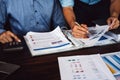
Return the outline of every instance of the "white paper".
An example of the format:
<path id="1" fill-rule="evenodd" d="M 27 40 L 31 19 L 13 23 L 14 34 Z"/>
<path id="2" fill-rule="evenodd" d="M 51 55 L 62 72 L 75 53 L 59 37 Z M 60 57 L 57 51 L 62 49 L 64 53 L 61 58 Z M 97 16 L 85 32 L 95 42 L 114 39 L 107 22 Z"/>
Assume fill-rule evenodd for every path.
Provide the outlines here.
<path id="1" fill-rule="evenodd" d="M 114 75 L 119 75 L 120 78 L 120 51 L 119 52 L 115 52 L 103 54 L 101 55 L 103 60 L 104 60 L 104 61 L 109 67 L 111 71 Z M 120 79 L 119 77 L 119 79 L 118 80 Z"/>
<path id="2" fill-rule="evenodd" d="M 97 55 L 91 55 L 75 56 L 59 57 L 58 58 L 59 66 L 60 70 L 61 80 L 115 80 L 115 78 L 114 77 L 105 64 L 99 54 L 95 54 Z"/>
<path id="3" fill-rule="evenodd" d="M 105 33 L 106 32 L 108 31 L 109 26 L 107 25 L 100 26 L 96 25 L 96 27 L 90 27 L 89 30 L 90 34 L 88 36 L 90 37 L 87 39 L 78 39 L 80 40 L 86 44 L 86 45 L 90 45 L 91 46 L 95 45 L 95 44 Z"/>
<path id="4" fill-rule="evenodd" d="M 115 40 L 114 42 L 114 37 L 111 36 L 106 34 L 106 32 L 96 43 L 94 46 L 100 46 L 104 45 L 113 44 L 117 42 Z"/>
<path id="5" fill-rule="evenodd" d="M 80 38 L 76 38 L 72 36 L 71 31 L 69 31 L 68 35 L 68 39 L 69 37 L 74 43 L 75 44 L 78 46 L 79 46 L 78 43 L 82 43 L 86 45 L 84 46 L 94 46 L 99 39 L 105 34 L 106 31 L 107 33 L 109 26 L 108 25 L 104 25 L 102 26 L 96 25 L 96 27 L 90 27 L 89 30 L 90 34 L 89 35 L 88 34 L 89 38 L 84 38 L 86 39 Z M 71 35 L 71 36 L 70 37 L 70 35 Z M 76 44 L 76 42 L 77 42 L 77 43 Z"/>
<path id="6" fill-rule="evenodd" d="M 50 50 L 52 53 L 52 51 L 56 51 L 60 49 L 68 48 L 72 46 L 71 42 L 67 40 L 63 33 L 62 32 L 58 26 L 56 29 L 50 32 L 39 33 L 35 32 L 28 32 L 26 36 L 25 37 L 27 43 L 30 50 L 32 54 L 32 55 L 36 55 L 45 54 L 47 51 L 49 54 Z"/>

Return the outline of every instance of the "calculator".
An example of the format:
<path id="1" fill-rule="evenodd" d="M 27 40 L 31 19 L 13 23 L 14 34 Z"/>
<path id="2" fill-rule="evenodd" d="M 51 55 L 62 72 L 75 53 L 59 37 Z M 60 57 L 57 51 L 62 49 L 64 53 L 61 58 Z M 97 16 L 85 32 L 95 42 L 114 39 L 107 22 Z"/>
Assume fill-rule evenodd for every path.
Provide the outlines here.
<path id="1" fill-rule="evenodd" d="M 9 42 L 9 43 L 2 44 L 2 51 L 5 52 L 18 51 L 19 51 L 23 50 L 23 46 L 22 42 L 18 42 L 14 41 L 13 42 Z"/>

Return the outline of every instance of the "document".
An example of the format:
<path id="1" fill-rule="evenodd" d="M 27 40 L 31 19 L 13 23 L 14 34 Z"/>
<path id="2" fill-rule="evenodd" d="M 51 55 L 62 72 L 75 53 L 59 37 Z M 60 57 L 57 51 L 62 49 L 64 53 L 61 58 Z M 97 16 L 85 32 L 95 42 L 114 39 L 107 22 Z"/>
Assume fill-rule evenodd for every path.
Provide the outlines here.
<path id="1" fill-rule="evenodd" d="M 115 77 L 117 79 L 115 80 L 120 80 L 120 50 L 119 52 L 115 52 L 103 54 L 101 55 L 103 60 L 106 64 Z"/>
<path id="2" fill-rule="evenodd" d="M 62 32 L 60 28 L 61 27 L 57 27 L 56 29 L 50 32 L 45 32 L 41 33 L 35 32 L 29 32 L 25 35 L 27 36 L 24 36 L 26 42 L 33 56 L 36 55 L 42 55 L 43 54 L 57 52 L 59 50 L 65 49 L 71 47 L 72 47 L 72 43 L 68 40 Z"/>
<path id="3" fill-rule="evenodd" d="M 59 26 L 57 28 L 50 32 L 28 32 L 24 37 L 30 51 L 32 55 L 32 56 L 43 55 L 48 54 L 61 52 L 75 50 L 82 48 L 90 47 L 93 46 L 97 46 L 106 44 L 110 44 L 114 43 L 119 40 L 120 40 L 120 39 L 117 39 L 117 36 L 113 35 L 115 34 L 109 33 L 107 31 L 108 31 L 109 26 L 107 25 L 100 26 L 98 25 L 95 27 L 90 27 L 89 30 L 90 34 L 88 34 L 89 38 L 85 39 L 77 38 L 73 37 L 71 33 L 71 30 L 61 30 Z M 106 31 L 108 33 L 106 35 Z"/>
<path id="4" fill-rule="evenodd" d="M 114 44 L 119 42 L 117 35 L 118 37 L 118 35 L 112 32 L 109 31 L 107 32 L 98 40 L 94 46 L 100 46 L 105 45 Z M 110 34 L 109 35 L 109 33 L 110 33 Z M 113 36 L 114 35 L 116 36 Z"/>
<path id="5" fill-rule="evenodd" d="M 99 42 L 98 41 L 108 30 L 109 26 L 107 25 L 105 25 L 101 26 L 97 25 L 94 27 L 90 27 L 89 30 L 90 33 L 88 34 L 88 38 L 82 39 L 84 38 L 74 38 L 71 33 L 71 31 L 68 31 L 67 36 L 68 34 L 68 38 L 72 41 L 73 41 L 76 46 L 80 46 L 78 45 L 79 41 L 81 44 L 81 41 L 84 45 L 85 46 L 93 46 L 97 43 L 95 42 Z M 76 42 L 77 42 L 77 43 L 76 44 Z"/>
<path id="6" fill-rule="evenodd" d="M 103 61 L 100 55 L 101 54 L 96 54 L 94 55 L 84 55 L 72 56 L 62 57 L 58 57 L 58 60 L 60 72 L 61 80 L 116 80 L 115 78 L 110 71 L 106 65 Z"/>

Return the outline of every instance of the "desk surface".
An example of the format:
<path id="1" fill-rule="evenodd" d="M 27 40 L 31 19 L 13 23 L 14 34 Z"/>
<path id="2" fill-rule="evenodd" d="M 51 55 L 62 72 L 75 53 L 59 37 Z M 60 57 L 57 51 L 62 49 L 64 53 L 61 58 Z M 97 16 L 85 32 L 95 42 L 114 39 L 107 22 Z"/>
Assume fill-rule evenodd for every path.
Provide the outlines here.
<path id="1" fill-rule="evenodd" d="M 4 61 L 10 63 L 17 64 L 21 66 L 21 68 L 19 69 L 11 75 L 9 76 L 8 77 L 6 80 L 60 80 L 60 76 L 58 62 L 57 57 L 63 56 L 78 55 L 94 54 L 99 53 L 101 54 L 106 53 L 120 51 L 120 43 L 116 43 L 118 44 L 114 44 L 102 46 L 86 48 L 81 49 L 77 50 L 70 51 L 58 53 L 51 54 L 47 55 L 39 56 L 32 57 L 28 49 L 27 48 L 23 51 L 21 52 L 5 53 L 0 52 L 0 61 Z"/>
<path id="2" fill-rule="evenodd" d="M 0 53 L 0 61 L 3 61 L 11 63 L 20 65 L 22 67 L 19 69 L 7 78 L 6 80 L 60 80 L 59 68 L 58 63 L 57 57 L 64 56 L 76 55 L 91 54 L 102 53 L 100 54 L 111 52 L 120 51 L 120 43 L 117 44 L 114 44 L 105 46 L 97 47 L 86 48 L 73 51 L 64 52 L 60 53 L 56 53 L 47 55 L 32 57 L 30 53 L 27 49 L 22 52 L 8 53 Z"/>

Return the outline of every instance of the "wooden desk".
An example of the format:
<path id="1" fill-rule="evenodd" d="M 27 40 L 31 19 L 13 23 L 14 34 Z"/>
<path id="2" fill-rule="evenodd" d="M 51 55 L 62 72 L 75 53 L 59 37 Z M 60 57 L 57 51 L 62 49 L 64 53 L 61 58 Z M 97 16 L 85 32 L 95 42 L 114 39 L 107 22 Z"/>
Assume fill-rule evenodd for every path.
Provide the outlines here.
<path id="1" fill-rule="evenodd" d="M 120 51 L 120 43 L 116 43 L 118 44 L 106 45 L 108 46 L 94 47 L 81 49 L 73 51 L 64 52 L 60 53 L 56 53 L 47 55 L 32 57 L 28 49 L 26 49 L 22 52 L 8 53 L 1 53 L 0 51 L 0 61 L 3 61 L 11 63 L 20 65 L 22 67 L 19 69 L 7 78 L 6 80 L 60 80 L 60 76 L 58 62 L 57 57 L 64 56 L 76 55 L 91 54 L 102 53 L 100 54 L 111 52 Z"/>
<path id="2" fill-rule="evenodd" d="M 21 66 L 21 68 L 19 69 L 11 75 L 9 76 L 8 77 L 6 80 L 60 80 L 60 76 L 58 62 L 57 57 L 64 56 L 77 55 L 94 54 L 98 53 L 102 54 L 104 53 L 120 51 L 120 43 L 116 43 L 118 44 L 107 45 L 105 46 L 101 46 L 95 47 L 85 48 L 77 50 L 64 52 L 51 54 L 47 55 L 32 57 L 28 49 L 25 49 L 25 50 L 21 52 L 5 53 L 0 52 L 0 61 L 4 61 L 10 63 L 17 64 Z"/>

